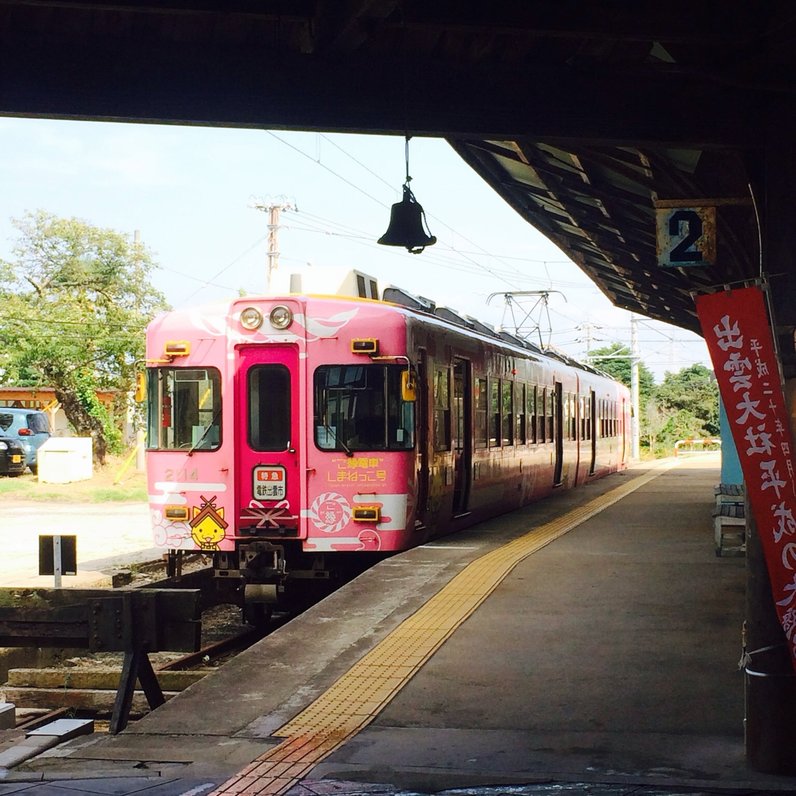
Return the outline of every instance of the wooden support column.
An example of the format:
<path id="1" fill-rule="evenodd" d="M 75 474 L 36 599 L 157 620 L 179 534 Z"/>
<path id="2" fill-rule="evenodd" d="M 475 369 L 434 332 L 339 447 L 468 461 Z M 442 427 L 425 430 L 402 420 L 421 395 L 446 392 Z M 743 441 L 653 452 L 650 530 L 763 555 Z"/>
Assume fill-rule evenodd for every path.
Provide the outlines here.
<path id="1" fill-rule="evenodd" d="M 746 727 L 746 758 L 750 766 L 759 771 L 777 774 L 796 774 L 796 682 L 782 627 L 776 615 L 768 574 L 757 530 L 748 509 L 749 521 L 747 547 L 746 647 L 751 656 L 747 661 L 745 676 Z M 763 161 L 763 193 L 757 195 L 760 211 L 763 267 L 770 280 L 774 329 L 785 379 L 785 395 L 792 426 L 796 434 L 796 347 L 793 340 L 796 327 L 796 225 L 793 220 L 796 209 L 796 127 L 789 109 L 772 107 Z"/>
<path id="2" fill-rule="evenodd" d="M 796 773 L 796 677 L 793 673 L 783 631 L 776 614 L 762 549 L 751 511 L 747 505 L 747 572 L 746 639 L 748 657 L 745 669 L 745 745 L 747 762 L 756 771 L 784 775 Z"/>

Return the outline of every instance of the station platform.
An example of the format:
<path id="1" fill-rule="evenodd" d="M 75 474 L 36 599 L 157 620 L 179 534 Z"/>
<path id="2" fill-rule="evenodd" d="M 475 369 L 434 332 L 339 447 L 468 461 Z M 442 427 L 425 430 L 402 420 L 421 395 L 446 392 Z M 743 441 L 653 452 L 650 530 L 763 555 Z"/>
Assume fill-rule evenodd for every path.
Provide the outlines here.
<path id="1" fill-rule="evenodd" d="M 718 457 L 704 454 L 633 468 L 384 561 L 115 737 L 97 734 L 74 739 L 0 773 L 0 794 L 144 794 L 148 796 L 268 794 L 422 794 L 443 792 L 526 795 L 565 794 L 796 793 L 796 779 L 760 774 L 746 767 L 743 744 L 744 678 L 739 669 L 745 583 L 745 559 L 715 556 L 712 511 L 719 474 Z"/>

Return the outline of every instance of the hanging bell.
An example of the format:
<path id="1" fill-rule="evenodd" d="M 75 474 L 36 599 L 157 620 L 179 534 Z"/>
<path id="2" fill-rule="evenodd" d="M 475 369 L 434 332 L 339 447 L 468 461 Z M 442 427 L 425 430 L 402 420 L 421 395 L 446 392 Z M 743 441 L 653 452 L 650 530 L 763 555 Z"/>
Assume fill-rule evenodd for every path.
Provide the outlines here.
<path id="1" fill-rule="evenodd" d="M 387 230 L 382 237 L 377 240 L 379 244 L 404 247 L 411 253 L 421 253 L 425 247 L 436 243 L 436 237 L 430 234 L 427 230 L 423 208 L 416 200 L 407 182 L 403 187 L 403 198 L 400 202 L 392 204 L 390 222 Z"/>

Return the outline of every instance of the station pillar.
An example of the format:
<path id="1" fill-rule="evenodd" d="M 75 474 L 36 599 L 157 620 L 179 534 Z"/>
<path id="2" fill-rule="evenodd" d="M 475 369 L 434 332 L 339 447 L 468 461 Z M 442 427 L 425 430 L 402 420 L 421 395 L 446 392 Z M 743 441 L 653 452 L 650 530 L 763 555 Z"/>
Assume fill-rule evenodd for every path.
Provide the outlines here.
<path id="1" fill-rule="evenodd" d="M 776 613 L 761 544 L 751 511 L 747 504 L 747 595 L 745 631 L 747 656 L 744 665 L 744 689 L 745 711 L 744 725 L 746 760 L 750 767 L 761 772 L 782 775 L 796 775 L 796 682 L 783 630 Z"/>
<path id="2" fill-rule="evenodd" d="M 747 506 L 748 527 L 747 548 L 746 650 L 745 677 L 745 734 L 747 763 L 756 770 L 779 775 L 796 775 L 796 679 L 784 630 L 777 616 L 762 548 L 751 512 Z M 790 113 L 772 103 L 768 123 L 768 132 L 758 181 L 753 180 L 761 245 L 761 268 L 769 284 L 773 328 L 785 383 L 785 396 L 792 428 L 796 434 L 796 272 L 793 265 L 796 248 L 796 227 L 793 223 L 794 187 L 796 183 L 796 125 Z M 796 456 L 796 451 L 791 451 L 791 460 Z"/>

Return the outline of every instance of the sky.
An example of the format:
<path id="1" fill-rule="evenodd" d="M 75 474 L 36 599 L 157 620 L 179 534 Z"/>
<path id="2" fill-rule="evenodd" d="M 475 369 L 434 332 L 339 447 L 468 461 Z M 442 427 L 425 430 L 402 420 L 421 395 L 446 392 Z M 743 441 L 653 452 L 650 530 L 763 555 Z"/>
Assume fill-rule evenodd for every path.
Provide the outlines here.
<path id="1" fill-rule="evenodd" d="M 303 271 L 305 290 L 314 276 L 354 268 L 376 277 L 381 285 L 394 285 L 509 331 L 530 312 L 525 326 L 539 325 L 531 340 L 553 345 L 582 360 L 590 349 L 630 341 L 630 313 L 613 307 L 593 283 L 558 248 L 521 218 L 442 139 L 412 138 L 408 147 L 411 187 L 438 242 L 420 255 L 375 243 L 388 227 L 391 203 L 399 201 L 406 171 L 404 138 L 398 137 L 28 119 L 0 117 L 0 259 L 10 259 L 17 233 L 11 220 L 38 209 L 140 237 L 158 265 L 151 281 L 176 309 L 265 291 L 267 280 L 267 213 L 259 208 L 275 202 L 296 208 L 280 213 L 279 264 L 275 281 L 294 271 Z M 638 324 L 641 358 L 658 380 L 695 362 L 710 365 L 704 341 L 690 332 L 644 318 Z M 506 310 L 505 291 L 551 291 L 546 301 L 524 298 L 512 315 Z"/>

